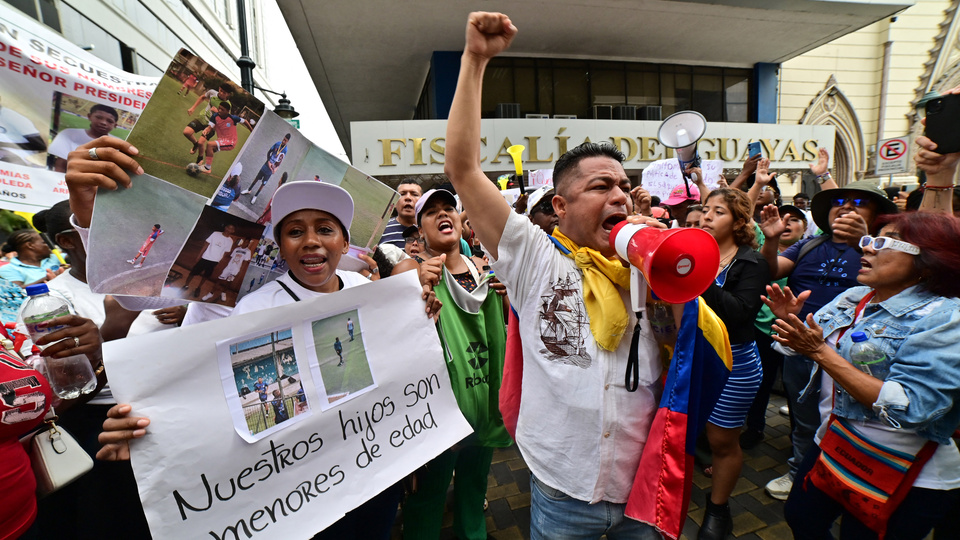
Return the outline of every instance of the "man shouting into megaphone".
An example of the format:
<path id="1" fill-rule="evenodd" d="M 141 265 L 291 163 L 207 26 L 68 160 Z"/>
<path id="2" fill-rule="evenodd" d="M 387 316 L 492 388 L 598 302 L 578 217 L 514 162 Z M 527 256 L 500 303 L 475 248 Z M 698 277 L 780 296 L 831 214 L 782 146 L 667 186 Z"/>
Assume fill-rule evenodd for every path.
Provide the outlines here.
<path id="1" fill-rule="evenodd" d="M 477 236 L 487 249 L 497 276 L 506 286 L 513 308 L 518 313 L 523 359 L 522 397 L 515 439 L 532 473 L 531 538 L 558 538 L 562 531 L 575 531 L 594 537 L 615 533 L 620 538 L 660 538 L 654 527 L 624 517 L 624 510 L 658 404 L 661 370 L 660 359 L 650 325 L 628 309 L 629 270 L 616 255 L 609 239 L 612 228 L 626 219 L 627 196 L 619 186 L 627 177 L 622 162 L 625 156 L 609 144 L 584 143 L 561 156 L 552 172 L 556 193 L 552 203 L 560 223 L 551 237 L 512 210 L 480 167 L 482 79 L 489 60 L 507 48 L 519 31 L 505 14 L 474 13 L 469 16 L 458 84 L 448 121 L 445 171 L 460 197 Z M 654 217 L 630 216 L 629 221 L 664 228 Z M 635 374 L 634 392 L 624 382 L 628 366 Z M 630 340 L 630 330 L 637 332 L 639 339 Z M 631 362 L 631 340 L 635 343 Z"/>

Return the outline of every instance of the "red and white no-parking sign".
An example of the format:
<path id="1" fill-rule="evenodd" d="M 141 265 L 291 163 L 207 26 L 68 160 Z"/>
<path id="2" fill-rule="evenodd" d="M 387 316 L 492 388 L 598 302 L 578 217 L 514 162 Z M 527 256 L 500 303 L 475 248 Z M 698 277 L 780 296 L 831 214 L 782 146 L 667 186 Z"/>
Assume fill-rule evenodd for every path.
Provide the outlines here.
<path id="1" fill-rule="evenodd" d="M 910 141 L 908 136 L 886 139 L 879 142 L 877 148 L 877 160 L 875 175 L 893 174 L 908 171 Z"/>

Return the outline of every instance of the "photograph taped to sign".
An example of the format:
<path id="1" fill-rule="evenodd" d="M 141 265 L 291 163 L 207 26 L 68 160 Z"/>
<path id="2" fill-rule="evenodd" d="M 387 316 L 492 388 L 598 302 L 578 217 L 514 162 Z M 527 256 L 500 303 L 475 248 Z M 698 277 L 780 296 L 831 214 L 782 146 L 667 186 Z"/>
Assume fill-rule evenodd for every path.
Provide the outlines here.
<path id="1" fill-rule="evenodd" d="M 875 174 L 879 175 L 884 174 L 893 174 L 907 171 L 909 167 L 909 155 L 910 141 L 908 136 L 892 138 L 880 141 L 877 146 L 877 163 Z"/>

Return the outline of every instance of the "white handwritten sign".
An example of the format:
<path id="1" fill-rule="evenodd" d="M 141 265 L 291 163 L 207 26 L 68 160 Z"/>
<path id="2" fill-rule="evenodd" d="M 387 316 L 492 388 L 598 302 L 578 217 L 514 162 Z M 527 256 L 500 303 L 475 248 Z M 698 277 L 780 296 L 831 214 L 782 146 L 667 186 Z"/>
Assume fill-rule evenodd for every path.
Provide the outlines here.
<path id="1" fill-rule="evenodd" d="M 642 171 L 642 180 L 641 185 L 653 196 L 657 196 L 664 200 L 669 198 L 671 190 L 684 182 L 678 159 L 665 159 L 654 162 Z M 723 170 L 724 161 L 718 160 L 703 160 L 700 167 L 703 173 L 705 183 L 709 190 L 716 189 L 719 176 Z"/>
<path id="2" fill-rule="evenodd" d="M 453 397 L 435 326 L 423 314 L 422 291 L 415 273 L 408 273 L 303 302 L 165 332 L 111 342 L 104 346 L 105 362 L 117 400 L 133 405 L 133 413 L 151 418 L 147 436 L 131 444 L 132 463 L 148 523 L 154 538 L 267 538 L 308 539 L 346 513 L 406 476 L 471 432 Z M 252 443 L 237 434 L 221 380 L 216 343 L 233 340 L 247 345 L 235 349 L 239 360 L 255 346 L 276 349 L 281 379 L 294 376 L 302 386 L 304 399 L 288 400 L 287 414 L 293 416 L 306 409 L 305 418 L 273 426 L 266 436 Z M 361 342 L 375 385 L 352 399 L 342 399 L 326 410 L 318 404 L 338 397 L 306 368 L 293 373 L 293 358 L 310 358 L 306 349 L 323 336 L 321 332 L 308 333 L 309 322 L 356 311 L 354 344 Z M 246 339 L 256 333 L 273 335 L 272 341 Z"/>
<path id="3" fill-rule="evenodd" d="M 528 183 L 530 187 L 539 187 L 551 185 L 553 184 L 553 169 L 539 169 L 530 171 L 528 177 Z"/>

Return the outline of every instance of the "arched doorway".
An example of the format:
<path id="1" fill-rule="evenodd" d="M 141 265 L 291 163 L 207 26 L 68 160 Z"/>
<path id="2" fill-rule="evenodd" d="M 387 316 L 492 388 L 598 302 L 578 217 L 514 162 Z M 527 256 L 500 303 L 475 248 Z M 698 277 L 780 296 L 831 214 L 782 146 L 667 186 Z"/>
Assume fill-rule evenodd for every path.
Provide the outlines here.
<path id="1" fill-rule="evenodd" d="M 832 74 L 822 91 L 813 99 L 800 120 L 800 124 L 809 125 L 830 125 L 836 128 L 835 145 L 833 151 L 833 175 L 838 184 L 842 186 L 857 179 L 863 170 L 865 161 L 864 138 L 854 107 L 838 87 L 836 80 Z"/>

